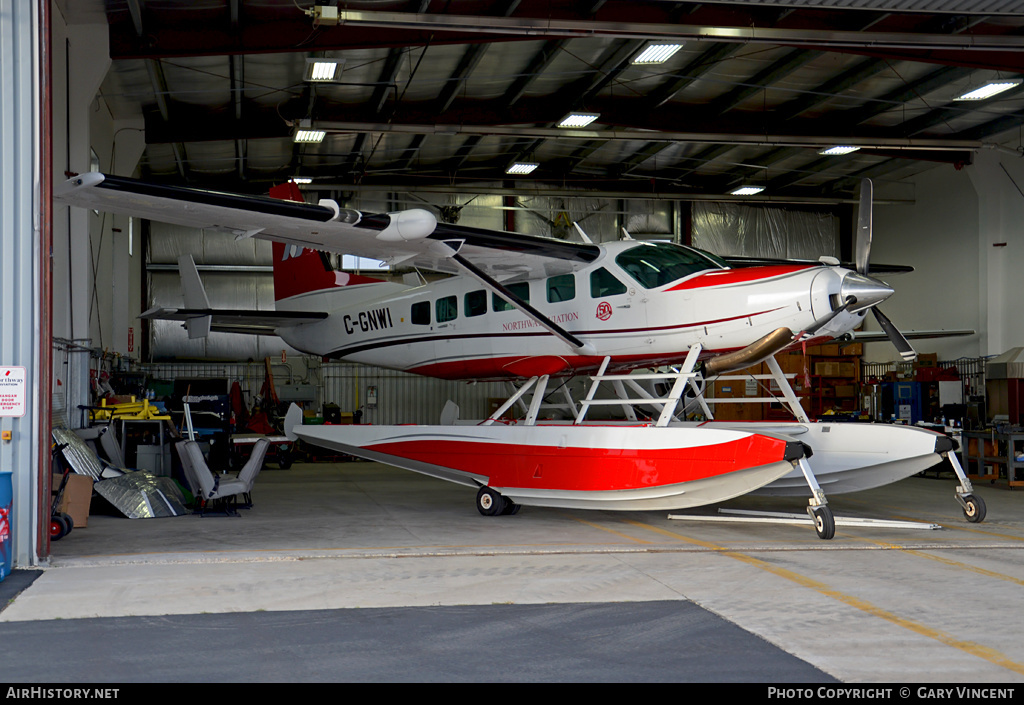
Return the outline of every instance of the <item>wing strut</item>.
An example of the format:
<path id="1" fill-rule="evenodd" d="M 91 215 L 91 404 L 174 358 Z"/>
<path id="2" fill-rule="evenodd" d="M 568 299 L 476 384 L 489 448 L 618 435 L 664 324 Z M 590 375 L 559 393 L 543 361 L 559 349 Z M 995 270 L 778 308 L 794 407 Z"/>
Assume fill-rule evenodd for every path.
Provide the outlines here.
<path id="1" fill-rule="evenodd" d="M 445 243 L 452 251 L 450 258 L 492 290 L 527 315 L 536 321 L 550 332 L 583 354 L 595 354 L 596 350 L 591 344 L 585 343 L 555 323 L 535 308 L 515 295 L 506 287 L 461 255 L 449 245 Z"/>

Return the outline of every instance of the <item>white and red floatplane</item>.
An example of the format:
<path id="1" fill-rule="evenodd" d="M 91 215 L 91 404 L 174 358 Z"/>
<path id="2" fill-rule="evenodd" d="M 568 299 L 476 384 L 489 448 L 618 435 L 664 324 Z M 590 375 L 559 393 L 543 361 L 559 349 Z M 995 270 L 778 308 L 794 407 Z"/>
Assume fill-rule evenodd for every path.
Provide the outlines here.
<path id="1" fill-rule="evenodd" d="M 802 477 L 819 535 L 830 539 L 835 527 L 822 486 L 856 489 L 894 480 L 953 455 L 941 436 L 866 425 L 853 432 L 810 423 L 780 372 L 780 385 L 798 421 L 795 425 L 685 424 L 676 416 L 684 390 L 690 387 L 711 419 L 700 393 L 704 379 L 765 361 L 772 367 L 777 352 L 850 334 L 870 310 L 905 360 L 914 358 L 913 348 L 877 306 L 894 292 L 869 267 L 871 182 L 863 184 L 855 263 L 846 267 L 827 257 L 817 262 L 754 262 L 726 259 L 675 243 L 625 240 L 604 243 L 570 242 L 441 223 L 427 210 L 368 215 L 327 200 L 307 205 L 293 183 L 271 198 L 215 193 L 92 173 L 74 177 L 56 190 L 59 202 L 274 242 L 275 311 L 224 310 L 210 305 L 191 255 L 180 258 L 185 306 L 150 309 L 142 317 L 182 321 L 193 339 L 216 331 L 275 334 L 300 351 L 449 379 L 500 379 L 526 381 L 509 405 L 532 387 L 533 401 L 523 424 L 495 425 L 496 416 L 477 426 L 306 427 L 290 422 L 287 431 L 313 443 L 480 488 L 478 508 L 487 515 L 524 504 L 628 509 L 693 507 L 753 491 L 790 492 Z M 587 374 L 614 386 L 618 395 L 644 377 L 630 371 L 676 365 L 669 395 L 654 400 L 648 392 L 638 403 L 660 407 L 658 422 L 594 426 L 585 411 L 600 401 L 591 392 L 571 424 L 538 424 L 536 416 L 550 378 Z M 333 270 L 324 252 L 344 253 L 453 275 L 438 281 L 391 282 Z M 984 506 L 957 465 L 961 483 L 956 495 L 969 519 L 981 519 Z"/>

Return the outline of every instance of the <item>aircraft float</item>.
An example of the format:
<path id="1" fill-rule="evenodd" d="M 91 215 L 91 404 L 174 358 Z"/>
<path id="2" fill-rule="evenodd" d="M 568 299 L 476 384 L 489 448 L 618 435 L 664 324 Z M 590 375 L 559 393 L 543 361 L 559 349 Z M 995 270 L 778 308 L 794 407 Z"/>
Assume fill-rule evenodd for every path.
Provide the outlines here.
<path id="1" fill-rule="evenodd" d="M 848 335 L 870 311 L 905 360 L 916 356 L 908 340 L 877 307 L 894 290 L 870 274 L 871 183 L 862 183 L 854 266 L 827 257 L 817 262 L 739 262 L 673 243 L 623 240 L 593 244 L 580 228 L 581 243 L 440 223 L 430 211 L 417 208 L 384 214 L 366 214 L 325 199 L 309 205 L 292 182 L 271 190 L 272 197 L 246 196 L 155 184 L 96 172 L 73 177 L 56 189 L 58 202 L 273 242 L 276 311 L 242 311 L 211 308 L 191 255 L 179 259 L 185 307 L 150 309 L 142 318 L 181 320 L 193 339 L 215 331 L 276 334 L 294 348 L 313 355 L 351 360 L 446 379 L 514 380 L 522 386 L 490 418 L 478 423 L 459 422 L 456 410 L 446 409 L 440 425 L 303 426 L 297 406 L 286 417 L 286 433 L 313 444 L 477 488 L 477 508 L 484 515 L 515 514 L 521 505 L 616 510 L 682 509 L 720 502 L 750 492 L 811 495 L 807 509 L 820 538 L 831 539 L 836 527 L 825 493 L 858 491 L 903 479 L 948 458 L 960 480 L 956 495 L 968 521 L 982 521 L 986 507 L 960 467 L 948 436 L 917 428 L 885 425 L 811 422 L 773 356 L 781 351 Z M 766 361 L 795 422 L 717 423 L 702 394 L 707 379 Z M 453 275 L 437 281 L 390 282 L 332 269 L 327 252 L 371 258 L 417 272 L 422 269 Z M 575 418 L 558 422 L 538 419 L 550 380 L 588 374 L 593 382 L 584 400 L 565 399 Z M 624 408 L 625 421 L 588 420 L 591 407 L 610 404 Z M 688 392 L 709 422 L 688 422 L 682 413 Z M 499 419 L 513 403 L 524 404 L 530 394 L 525 419 L 510 424 Z M 598 398 L 596 389 L 610 383 L 617 398 Z M 637 408 L 654 409 L 656 418 L 637 417 Z"/>

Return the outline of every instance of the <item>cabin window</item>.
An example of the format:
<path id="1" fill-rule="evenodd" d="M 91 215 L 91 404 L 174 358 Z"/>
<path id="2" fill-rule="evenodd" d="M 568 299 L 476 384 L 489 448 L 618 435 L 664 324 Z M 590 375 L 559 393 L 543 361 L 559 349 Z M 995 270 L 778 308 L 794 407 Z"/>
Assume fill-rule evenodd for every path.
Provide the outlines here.
<path id="1" fill-rule="evenodd" d="M 547 302 L 552 303 L 571 301 L 575 296 L 575 277 L 572 273 L 568 274 L 550 277 L 547 281 Z"/>
<path id="2" fill-rule="evenodd" d="M 430 303 L 425 301 L 413 304 L 411 308 L 411 323 L 417 325 L 429 325 L 431 321 L 430 318 Z"/>
<path id="3" fill-rule="evenodd" d="M 521 300 L 527 303 L 530 301 L 529 282 L 519 282 L 521 283 L 512 284 L 505 286 L 509 291 Z M 492 307 L 495 312 L 513 310 L 515 307 L 496 294 L 492 294 Z"/>
<path id="4" fill-rule="evenodd" d="M 440 323 L 451 321 L 457 318 L 458 313 L 457 296 L 447 296 L 437 300 L 435 309 L 437 322 Z"/>
<path id="5" fill-rule="evenodd" d="M 630 276 L 642 286 L 649 289 L 657 288 L 701 271 L 722 268 L 719 264 L 701 252 L 669 243 L 645 243 L 625 251 L 615 258 L 616 263 Z"/>
<path id="6" fill-rule="evenodd" d="M 487 296 L 485 290 L 478 290 L 467 293 L 464 297 L 465 315 L 471 317 L 482 315 L 487 312 Z"/>
<path id="7" fill-rule="evenodd" d="M 628 288 L 603 267 L 591 273 L 590 278 L 591 298 L 598 298 L 625 293 Z"/>

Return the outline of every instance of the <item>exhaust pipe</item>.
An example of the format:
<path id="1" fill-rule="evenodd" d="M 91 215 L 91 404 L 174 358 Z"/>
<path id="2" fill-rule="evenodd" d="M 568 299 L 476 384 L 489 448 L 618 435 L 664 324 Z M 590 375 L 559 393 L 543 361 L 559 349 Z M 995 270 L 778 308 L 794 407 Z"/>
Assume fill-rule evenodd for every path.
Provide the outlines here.
<path id="1" fill-rule="evenodd" d="M 718 375 L 752 366 L 772 356 L 793 342 L 793 332 L 787 327 L 781 327 L 740 350 L 713 358 L 704 364 L 703 371 L 705 377 Z"/>

